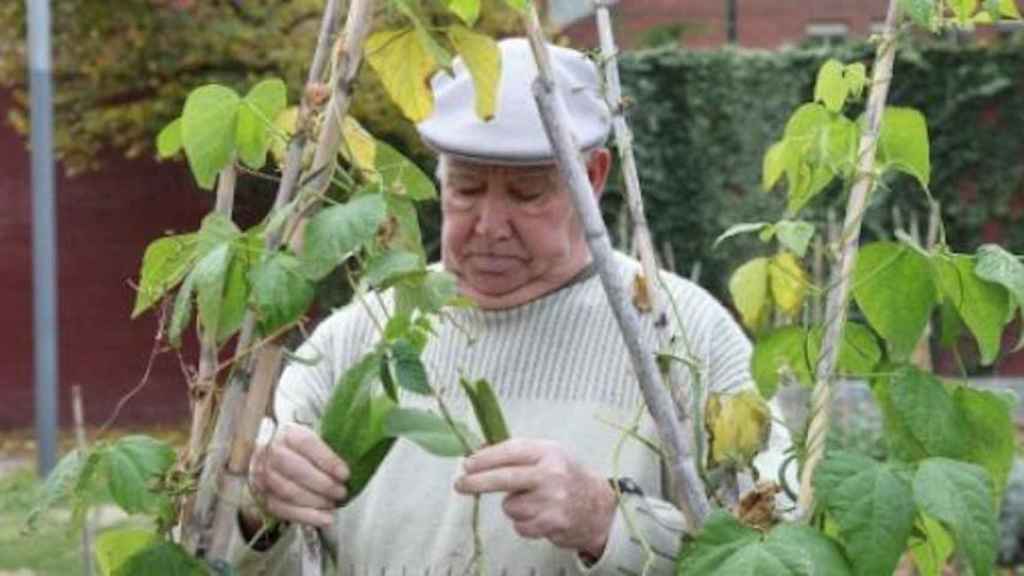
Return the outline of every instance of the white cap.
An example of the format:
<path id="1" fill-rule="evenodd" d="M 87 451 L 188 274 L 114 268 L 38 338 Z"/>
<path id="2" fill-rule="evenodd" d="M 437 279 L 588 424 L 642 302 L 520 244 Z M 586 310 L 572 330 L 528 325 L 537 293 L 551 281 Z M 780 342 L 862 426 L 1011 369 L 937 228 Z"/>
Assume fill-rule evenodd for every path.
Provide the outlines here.
<path id="1" fill-rule="evenodd" d="M 537 69 L 528 41 L 522 38 L 500 40 L 501 70 L 495 114 L 491 120 L 483 121 L 475 112 L 475 91 L 471 75 L 460 57 L 453 62 L 453 76 L 442 70 L 431 79 L 435 103 L 433 114 L 417 126 L 423 142 L 437 152 L 453 156 L 467 161 L 514 165 L 544 164 L 555 162 L 532 92 L 532 84 L 537 75 Z M 583 53 L 570 49 L 549 45 L 556 81 L 570 115 L 570 126 L 582 151 L 600 146 L 606 141 L 610 127 L 610 113 L 603 97 L 596 67 Z"/>

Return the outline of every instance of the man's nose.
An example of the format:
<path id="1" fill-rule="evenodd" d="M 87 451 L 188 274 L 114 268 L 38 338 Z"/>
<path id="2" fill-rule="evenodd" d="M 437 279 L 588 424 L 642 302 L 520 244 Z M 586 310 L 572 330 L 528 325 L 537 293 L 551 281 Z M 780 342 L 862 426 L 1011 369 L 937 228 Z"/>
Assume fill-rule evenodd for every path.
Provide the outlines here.
<path id="1" fill-rule="evenodd" d="M 502 239 L 511 235 L 510 215 L 510 209 L 505 193 L 492 187 L 487 192 L 481 200 L 480 209 L 475 229 L 478 235 L 491 239 Z"/>

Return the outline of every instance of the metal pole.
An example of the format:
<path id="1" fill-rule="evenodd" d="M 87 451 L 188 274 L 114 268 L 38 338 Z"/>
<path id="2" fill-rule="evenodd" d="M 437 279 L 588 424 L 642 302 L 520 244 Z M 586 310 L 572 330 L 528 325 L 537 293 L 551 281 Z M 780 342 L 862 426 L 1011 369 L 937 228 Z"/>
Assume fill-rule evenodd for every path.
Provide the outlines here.
<path id="1" fill-rule="evenodd" d="M 727 24 L 727 40 L 729 44 L 736 44 L 738 39 L 738 25 L 737 0 L 726 0 Z"/>
<path id="2" fill-rule="evenodd" d="M 57 394 L 58 366 L 56 217 L 55 210 L 55 174 L 53 144 L 53 118 L 51 72 L 50 11 L 49 0 L 26 0 L 28 11 L 29 73 L 31 98 L 32 213 L 34 349 L 35 387 L 35 418 L 38 447 L 38 471 L 41 477 L 49 473 L 56 463 L 58 414 Z"/>

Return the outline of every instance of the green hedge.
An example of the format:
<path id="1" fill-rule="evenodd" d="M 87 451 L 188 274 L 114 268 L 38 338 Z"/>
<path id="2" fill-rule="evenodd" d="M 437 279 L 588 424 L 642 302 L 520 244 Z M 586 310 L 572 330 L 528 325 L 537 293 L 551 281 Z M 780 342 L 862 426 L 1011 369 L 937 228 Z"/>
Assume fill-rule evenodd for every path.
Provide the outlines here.
<path id="1" fill-rule="evenodd" d="M 769 52 L 729 49 L 699 52 L 670 49 L 627 54 L 620 64 L 625 93 L 633 100 L 629 116 L 635 135 L 637 157 L 649 217 L 656 239 L 673 243 L 677 268 L 685 274 L 696 260 L 702 263 L 701 283 L 722 297 L 728 274 L 740 260 L 765 249 L 756 239 L 731 240 L 712 252 L 711 243 L 727 227 L 738 222 L 772 220 L 782 217 L 782 191 L 767 194 L 760 191 L 761 157 L 769 145 L 779 138 L 790 112 L 811 97 L 817 68 L 831 56 L 844 61 L 869 61 L 874 50 L 867 43 Z M 919 108 L 928 118 L 931 141 L 932 193 L 942 204 L 950 244 L 967 251 L 999 232 L 1003 244 L 1017 253 L 1024 252 L 1024 44 L 1016 42 L 986 48 L 934 45 L 903 49 L 897 60 L 889 104 Z M 924 214 L 924 195 L 909 178 L 897 177 L 887 181 L 865 223 L 868 234 L 876 237 L 891 229 L 892 204 Z M 837 189 L 813 202 L 809 217 L 823 224 L 829 205 L 842 212 L 844 201 Z M 616 176 L 603 204 L 609 223 L 616 222 L 621 203 L 621 182 Z"/>

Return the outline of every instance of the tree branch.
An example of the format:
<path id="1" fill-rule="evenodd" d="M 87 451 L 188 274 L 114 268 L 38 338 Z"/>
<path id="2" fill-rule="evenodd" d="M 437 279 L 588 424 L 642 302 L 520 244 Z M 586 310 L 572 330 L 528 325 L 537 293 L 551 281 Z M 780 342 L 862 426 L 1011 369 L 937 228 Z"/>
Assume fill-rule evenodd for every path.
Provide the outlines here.
<path id="1" fill-rule="evenodd" d="M 587 241 L 606 294 L 623 336 L 647 406 L 654 420 L 668 459 L 668 467 L 681 509 L 692 531 L 700 530 L 709 511 L 709 505 L 693 461 L 686 458 L 681 441 L 683 432 L 668 391 L 662 385 L 654 354 L 644 347 L 640 339 L 639 317 L 632 306 L 614 262 L 615 256 L 578 148 L 566 120 L 568 114 L 564 100 L 558 92 L 547 46 L 535 7 L 531 6 L 523 18 L 538 69 L 538 76 L 533 86 L 534 95 L 550 142 L 555 152 L 560 172 L 570 191 L 574 204 L 584 226 Z"/>

